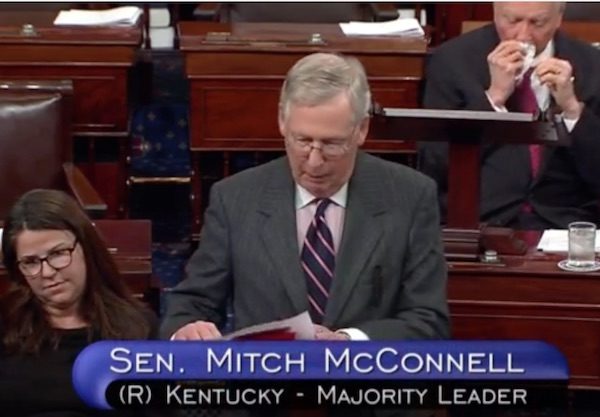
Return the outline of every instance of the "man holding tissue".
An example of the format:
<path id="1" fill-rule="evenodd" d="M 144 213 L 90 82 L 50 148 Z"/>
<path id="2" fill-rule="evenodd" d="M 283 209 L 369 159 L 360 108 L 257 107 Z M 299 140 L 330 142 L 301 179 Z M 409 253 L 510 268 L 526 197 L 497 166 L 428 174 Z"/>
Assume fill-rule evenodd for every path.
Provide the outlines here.
<path id="1" fill-rule="evenodd" d="M 449 41 L 435 51 L 428 66 L 424 103 L 426 108 L 528 112 L 543 116 L 549 109 L 562 115 L 565 126 L 571 137 L 570 146 L 546 147 L 542 146 L 483 144 L 481 154 L 481 191 L 480 220 L 491 225 L 527 229 L 566 228 L 571 221 L 584 220 L 599 224 L 600 170 L 600 52 L 588 44 L 565 36 L 560 30 L 565 3 L 527 2 L 499 2 L 494 4 L 494 23 Z M 431 142 L 419 145 L 419 159 L 422 170 L 438 182 L 442 212 L 446 207 L 447 175 L 447 144 Z"/>
<path id="2" fill-rule="evenodd" d="M 305 311 L 310 311 L 317 339 L 334 340 L 436 339 L 449 337 L 449 326 L 446 293 L 446 269 L 440 235 L 435 183 L 431 179 L 407 167 L 385 161 L 361 152 L 358 148 L 364 143 L 369 127 L 370 92 L 364 69 L 357 59 L 333 54 L 317 53 L 302 58 L 289 71 L 281 91 L 278 120 L 286 151 L 286 156 L 220 181 L 212 187 L 199 245 L 187 268 L 187 278 L 169 294 L 166 316 L 161 330 L 163 337 L 179 340 L 209 340 L 220 336 L 219 327 L 224 323 L 228 299 L 232 300 L 235 328 L 288 318 Z"/>

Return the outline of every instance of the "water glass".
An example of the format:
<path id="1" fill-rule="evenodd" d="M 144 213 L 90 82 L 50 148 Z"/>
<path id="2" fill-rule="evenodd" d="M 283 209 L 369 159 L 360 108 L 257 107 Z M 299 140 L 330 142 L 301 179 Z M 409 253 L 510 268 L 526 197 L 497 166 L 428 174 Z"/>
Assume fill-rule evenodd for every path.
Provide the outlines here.
<path id="1" fill-rule="evenodd" d="M 568 258 L 567 265 L 572 268 L 577 268 L 584 269 L 594 267 L 595 263 L 595 251 L 596 229 L 595 224 L 588 222 L 573 222 L 568 225 Z"/>

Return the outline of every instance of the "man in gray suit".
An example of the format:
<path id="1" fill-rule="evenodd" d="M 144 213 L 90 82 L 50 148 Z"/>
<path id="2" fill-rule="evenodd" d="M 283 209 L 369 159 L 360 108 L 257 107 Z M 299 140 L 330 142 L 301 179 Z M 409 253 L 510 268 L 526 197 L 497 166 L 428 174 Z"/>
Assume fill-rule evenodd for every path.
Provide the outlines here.
<path id="1" fill-rule="evenodd" d="M 346 339 L 432 339 L 449 337 L 449 325 L 446 295 L 446 269 L 440 237 L 438 207 L 434 182 L 411 168 L 382 160 L 359 151 L 367 136 L 369 125 L 370 92 L 363 66 L 355 58 L 319 53 L 300 59 L 289 72 L 281 92 L 279 108 L 279 127 L 285 142 L 287 156 L 227 178 L 213 186 L 199 245 L 187 268 L 187 278 L 171 292 L 162 329 L 163 336 L 177 340 L 211 339 L 220 336 L 219 327 L 224 323 L 227 301 L 232 298 L 236 328 L 289 317 L 309 309 L 314 322 L 316 339 Z"/>

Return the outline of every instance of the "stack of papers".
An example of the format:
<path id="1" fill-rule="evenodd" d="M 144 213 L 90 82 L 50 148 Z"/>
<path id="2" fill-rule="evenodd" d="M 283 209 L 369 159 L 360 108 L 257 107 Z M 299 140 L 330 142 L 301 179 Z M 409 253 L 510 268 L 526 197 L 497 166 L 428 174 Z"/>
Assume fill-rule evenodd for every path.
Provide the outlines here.
<path id="1" fill-rule="evenodd" d="M 343 32 L 346 36 L 395 36 L 418 37 L 423 37 L 424 33 L 423 29 L 419 23 L 415 18 L 399 18 L 395 20 L 382 22 L 358 22 L 354 21 L 347 23 L 340 23 L 340 26 Z"/>
<path id="2" fill-rule="evenodd" d="M 166 27 L 170 26 L 170 21 L 171 19 L 169 9 L 166 7 L 151 7 L 149 10 L 149 23 L 151 28 L 160 27 Z"/>
<path id="3" fill-rule="evenodd" d="M 73 9 L 66 11 L 60 11 L 58 15 L 54 21 L 54 25 L 85 26 L 134 26 L 143 12 L 139 7 L 131 6 L 125 6 L 116 8 L 104 10 L 85 10 Z"/>
<path id="4" fill-rule="evenodd" d="M 568 252 L 568 230 L 552 229 L 548 229 L 550 230 L 545 230 L 537 246 L 537 250 L 540 250 L 546 252 Z M 595 251 L 600 253 L 600 231 L 597 230 L 596 235 L 596 242 Z"/>
<path id="5" fill-rule="evenodd" d="M 169 27 L 150 28 L 149 32 L 151 48 L 156 49 L 174 49 L 175 32 L 174 28 L 169 26 Z"/>
<path id="6" fill-rule="evenodd" d="M 171 16 L 167 7 L 153 7 L 149 9 L 149 20 L 150 26 L 149 30 L 150 44 L 152 49 L 174 49 L 175 32 L 174 28 L 170 25 Z"/>
<path id="7" fill-rule="evenodd" d="M 420 15 L 418 16 L 416 15 L 416 11 L 414 7 L 412 8 L 402 8 L 397 10 L 399 17 L 404 18 L 414 18 L 418 19 L 420 23 L 423 27 L 427 25 L 427 12 L 426 8 L 422 8 L 420 11 Z"/>

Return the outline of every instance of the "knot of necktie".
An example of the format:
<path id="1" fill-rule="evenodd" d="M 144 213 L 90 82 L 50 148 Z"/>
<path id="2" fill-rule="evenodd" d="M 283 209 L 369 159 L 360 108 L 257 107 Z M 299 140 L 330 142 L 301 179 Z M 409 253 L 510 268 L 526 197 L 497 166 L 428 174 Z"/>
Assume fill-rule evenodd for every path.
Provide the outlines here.
<path id="1" fill-rule="evenodd" d="M 315 201 L 317 205 L 316 216 L 320 217 L 324 217 L 324 214 L 327 208 L 332 201 L 327 198 L 323 198 L 325 199 L 318 199 Z"/>

